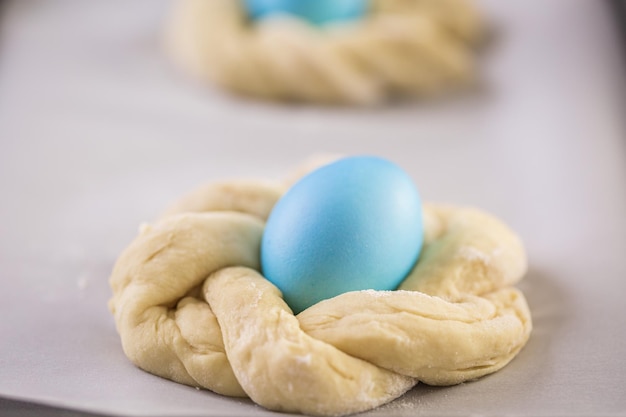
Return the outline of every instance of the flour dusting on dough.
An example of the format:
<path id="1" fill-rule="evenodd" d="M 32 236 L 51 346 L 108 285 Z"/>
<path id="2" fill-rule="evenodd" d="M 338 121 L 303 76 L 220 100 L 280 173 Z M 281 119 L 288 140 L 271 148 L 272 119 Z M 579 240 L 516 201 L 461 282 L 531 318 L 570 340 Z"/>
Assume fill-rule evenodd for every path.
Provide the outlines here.
<path id="1" fill-rule="evenodd" d="M 301 356 L 296 356 L 295 359 L 298 363 L 308 365 L 312 364 L 311 363 L 312 358 L 310 352 L 309 354 Z"/>
<path id="2" fill-rule="evenodd" d="M 139 234 L 141 235 L 149 232 L 153 229 L 152 225 L 146 222 L 144 222 L 139 225 Z"/>
<path id="3" fill-rule="evenodd" d="M 392 291 L 377 290 L 370 289 L 366 290 L 359 291 L 362 293 L 376 298 L 388 297 L 391 295 Z"/>
<path id="4" fill-rule="evenodd" d="M 472 261 L 480 261 L 484 264 L 488 266 L 491 261 L 491 257 L 475 247 L 471 246 L 461 246 L 458 252 L 461 257 L 467 260 Z"/>

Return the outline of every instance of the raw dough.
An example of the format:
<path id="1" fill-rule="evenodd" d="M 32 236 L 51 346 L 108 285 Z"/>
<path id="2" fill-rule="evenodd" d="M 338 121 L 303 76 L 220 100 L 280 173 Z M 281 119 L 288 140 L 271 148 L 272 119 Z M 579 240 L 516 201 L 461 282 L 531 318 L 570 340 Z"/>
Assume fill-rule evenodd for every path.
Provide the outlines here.
<path id="1" fill-rule="evenodd" d="M 470 0 L 372 0 L 372 11 L 363 21 L 324 28 L 313 27 L 295 18 L 274 18 L 252 24 L 248 22 L 239 0 L 176 0 L 167 34 L 167 46 L 172 57 L 183 69 L 197 78 L 214 82 L 237 93 L 276 100 L 288 100 L 351 104 L 376 104 L 393 95 L 432 95 L 472 81 L 474 48 L 484 31 L 482 20 Z"/>
<path id="2" fill-rule="evenodd" d="M 126 355 L 140 368 L 174 381 L 231 396 L 247 396 L 265 408 L 316 415 L 342 415 L 367 410 L 396 399 L 419 381 L 437 385 L 458 384 L 496 371 L 508 363 L 527 342 L 531 329 L 530 313 L 523 294 L 512 286 L 526 274 L 525 250 L 516 235 L 497 219 L 476 209 L 435 205 L 424 206 L 426 237 L 421 259 L 398 291 L 363 291 L 348 293 L 321 302 L 294 316 L 277 289 L 259 273 L 259 247 L 265 219 L 285 188 L 283 184 L 237 181 L 204 186 L 176 203 L 159 222 L 142 226 L 140 234 L 118 259 L 111 277 L 113 296 L 110 303 Z"/>

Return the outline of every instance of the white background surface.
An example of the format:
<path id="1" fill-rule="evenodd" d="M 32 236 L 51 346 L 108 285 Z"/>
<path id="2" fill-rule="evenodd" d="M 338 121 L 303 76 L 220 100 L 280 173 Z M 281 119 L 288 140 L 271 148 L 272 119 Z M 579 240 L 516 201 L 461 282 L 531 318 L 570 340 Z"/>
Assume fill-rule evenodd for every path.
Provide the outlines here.
<path id="1" fill-rule="evenodd" d="M 106 303 L 109 297 L 108 276 L 118 253 L 133 239 L 139 223 L 154 218 L 165 205 L 190 188 L 211 179 L 250 176 L 278 178 L 314 152 L 372 153 L 393 159 L 413 176 L 424 199 L 479 206 L 503 218 L 525 239 L 532 267 L 523 285 L 536 325 L 529 344 L 507 368 L 479 381 L 445 389 L 420 386 L 396 402 L 370 413 L 374 415 L 626 415 L 626 309 L 622 301 L 626 290 L 626 139 L 623 60 L 611 17 L 604 2 L 576 0 L 481 2 L 497 28 L 497 38 L 483 55 L 485 90 L 447 100 L 366 110 L 292 107 L 242 100 L 191 83 L 170 65 L 161 48 L 162 25 L 169 3 L 154 0 L 66 1 L 15 1 L 2 18 L 0 76 L 0 396 L 100 412 L 133 415 L 272 415 L 246 401 L 229 399 L 160 379 L 134 368 L 123 355 Z"/>

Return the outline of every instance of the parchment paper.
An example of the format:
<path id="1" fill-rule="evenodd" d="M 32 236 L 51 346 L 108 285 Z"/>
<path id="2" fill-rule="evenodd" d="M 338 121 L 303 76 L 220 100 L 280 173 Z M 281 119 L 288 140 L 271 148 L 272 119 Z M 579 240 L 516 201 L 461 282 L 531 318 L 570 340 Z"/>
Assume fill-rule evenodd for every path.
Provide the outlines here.
<path id="1" fill-rule="evenodd" d="M 110 294 L 107 280 L 115 259 L 136 234 L 139 223 L 153 219 L 171 200 L 204 181 L 235 177 L 278 178 L 314 153 L 375 154 L 395 160 L 413 176 L 425 200 L 479 206 L 501 217 L 522 235 L 528 249 L 532 267 L 523 285 L 536 325 L 529 344 L 511 364 L 491 377 L 449 388 L 420 386 L 393 403 L 368 413 L 373 416 L 626 415 L 626 306 L 626 159 L 624 71 L 620 47 L 606 3 L 575 0 L 520 2 L 483 1 L 497 35 L 482 54 L 483 87 L 474 92 L 440 100 L 364 110 L 277 105 L 236 98 L 189 81 L 170 64 L 161 47 L 162 27 L 169 3 L 155 0 L 59 1 L 17 1 L 9 3 L 2 18 L 0 80 L 0 397 L 116 415 L 147 416 L 252 416 L 273 415 L 248 401 L 227 398 L 164 380 L 137 369 L 125 358 L 106 304 Z"/>

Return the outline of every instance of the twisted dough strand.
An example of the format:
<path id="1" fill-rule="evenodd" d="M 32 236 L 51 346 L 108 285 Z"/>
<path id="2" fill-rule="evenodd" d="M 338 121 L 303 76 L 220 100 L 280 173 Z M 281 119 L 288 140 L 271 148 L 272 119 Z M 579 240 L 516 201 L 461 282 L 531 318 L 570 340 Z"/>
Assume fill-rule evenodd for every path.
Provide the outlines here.
<path id="1" fill-rule="evenodd" d="M 204 291 L 206 299 L 216 314 L 222 331 L 229 360 L 238 380 L 247 394 L 257 403 L 274 410 L 322 415 L 348 414 L 373 408 L 401 395 L 416 384 L 413 378 L 392 372 L 351 356 L 332 346 L 306 334 L 300 327 L 300 323 L 283 300 L 279 290 L 252 268 L 234 267 L 218 271 L 206 280 Z"/>
<path id="2" fill-rule="evenodd" d="M 275 100 L 288 100 L 351 104 L 375 104 L 397 94 L 431 95 L 452 87 L 468 83 L 473 77 L 472 49 L 483 32 L 481 18 L 468 0 L 373 0 L 370 14 L 360 22 L 328 28 L 315 28 L 296 18 L 273 18 L 252 24 L 248 22 L 240 2 L 233 0 L 177 0 L 167 38 L 168 49 L 175 60 L 188 72 L 198 78 L 214 82 L 237 93 Z"/>
<path id="3" fill-rule="evenodd" d="M 300 313 L 298 317 L 304 331 L 316 338 L 327 342 L 347 353 L 396 372 L 414 377 L 431 385 L 450 385 L 477 378 L 496 371 L 508 363 L 527 342 L 531 328 L 529 312 L 523 294 L 511 286 L 521 279 L 527 269 L 522 244 L 501 222 L 475 209 L 426 205 L 425 216 L 438 219 L 439 224 L 427 223 L 428 236 L 419 262 L 397 291 L 367 291 L 348 293 L 321 302 Z"/>
<path id="4" fill-rule="evenodd" d="M 113 293 L 109 306 L 115 318 L 124 351 L 130 360 L 146 371 L 191 386 L 204 387 L 221 394 L 233 396 L 246 396 L 233 374 L 224 350 L 220 329 L 210 306 L 193 294 L 211 272 L 237 264 L 259 269 L 258 253 L 263 224 L 258 218 L 233 212 L 212 212 L 179 215 L 165 218 L 154 226 L 144 227 L 140 234 L 122 254 L 116 263 L 110 281 Z"/>
<path id="5" fill-rule="evenodd" d="M 165 378 L 232 396 L 250 396 L 256 403 L 271 409 L 319 415 L 341 415 L 366 410 L 397 398 L 418 381 L 439 385 L 455 384 L 497 371 L 511 360 L 527 342 L 532 327 L 529 311 L 522 293 L 512 287 L 526 271 L 526 257 L 520 241 L 503 223 L 476 209 L 431 205 L 424 206 L 426 237 L 421 258 L 399 291 L 383 292 L 369 290 L 349 293 L 321 302 L 294 316 L 282 299 L 280 292 L 259 273 L 259 247 L 265 218 L 284 189 L 283 185 L 241 181 L 208 185 L 185 197 L 154 225 L 143 227 L 139 236 L 120 256 L 110 277 L 113 294 L 110 304 L 126 355 L 140 368 Z"/>

